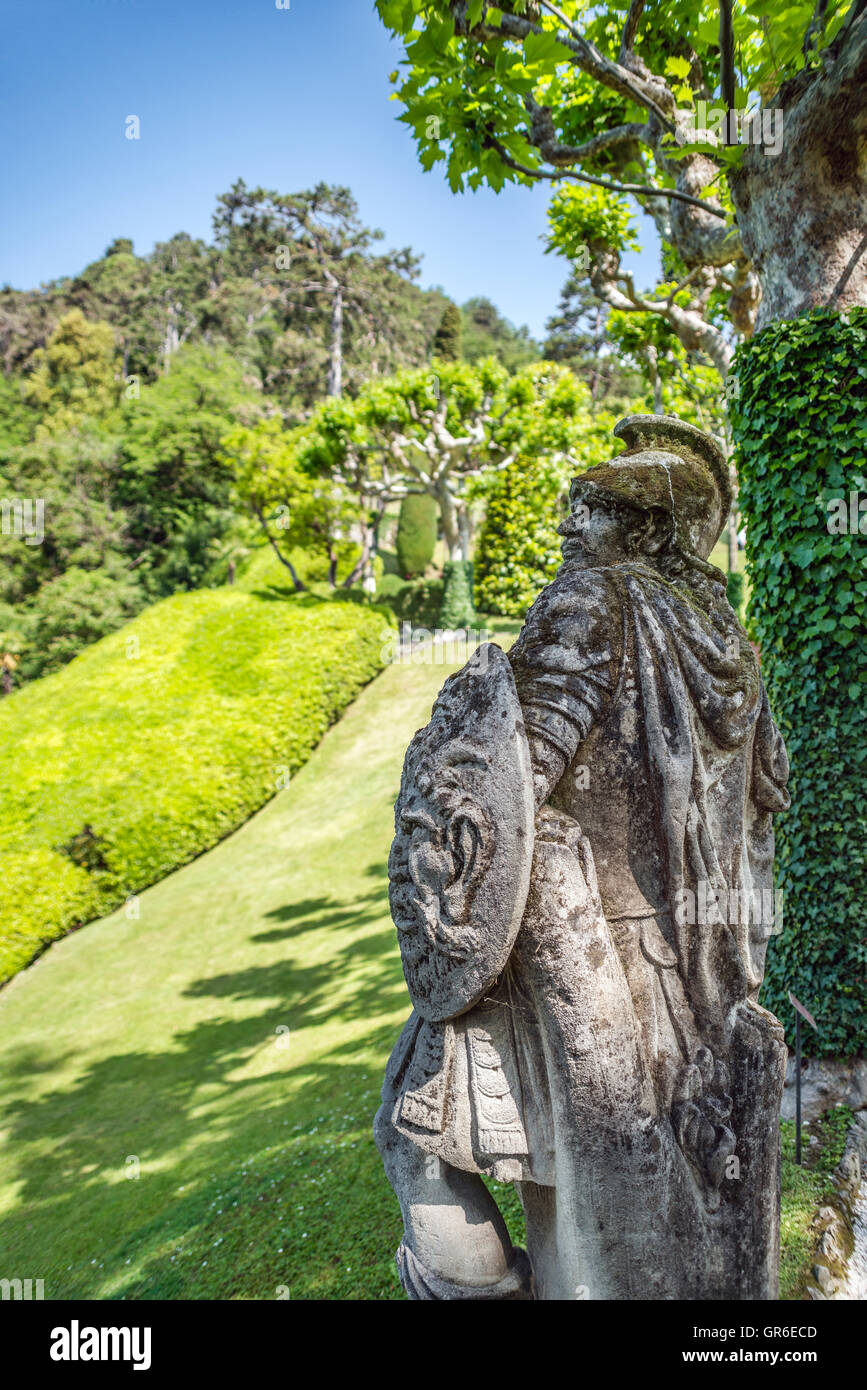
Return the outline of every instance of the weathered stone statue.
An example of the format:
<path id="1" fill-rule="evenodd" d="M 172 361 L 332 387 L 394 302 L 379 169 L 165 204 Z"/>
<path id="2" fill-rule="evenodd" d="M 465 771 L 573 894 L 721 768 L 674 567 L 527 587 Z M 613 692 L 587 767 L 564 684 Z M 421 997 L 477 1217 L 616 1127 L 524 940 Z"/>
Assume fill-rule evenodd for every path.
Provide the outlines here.
<path id="1" fill-rule="evenodd" d="M 404 1217 L 405 1234 L 396 1259 L 411 1299 L 770 1299 L 777 1291 L 779 1187 L 778 1120 L 786 1057 L 782 1026 L 757 1003 L 769 935 L 780 926 L 772 882 L 774 813 L 788 806 L 786 752 L 769 710 L 756 657 L 726 597 L 725 577 L 706 562 L 731 505 L 726 462 L 713 440 L 674 417 L 631 417 L 616 426 L 627 452 L 573 480 L 558 575 L 537 599 L 509 656 L 488 643 L 444 685 L 428 726 L 415 736 L 406 755 L 390 862 L 391 902 L 413 1009 L 388 1065 L 375 1136 Z M 514 1248 L 482 1175 L 517 1184 L 526 1216 L 527 1251 Z"/>

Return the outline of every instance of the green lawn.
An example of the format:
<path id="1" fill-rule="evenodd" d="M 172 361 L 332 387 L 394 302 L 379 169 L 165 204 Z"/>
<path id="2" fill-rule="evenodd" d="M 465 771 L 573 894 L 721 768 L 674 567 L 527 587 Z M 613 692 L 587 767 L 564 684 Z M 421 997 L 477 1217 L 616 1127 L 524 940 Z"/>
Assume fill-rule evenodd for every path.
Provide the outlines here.
<path id="1" fill-rule="evenodd" d="M 140 896 L 138 920 L 117 912 L 56 943 L 0 993 L 0 1277 L 44 1278 L 46 1298 L 402 1298 L 393 1262 L 401 1221 L 370 1136 L 385 1060 L 409 1007 L 386 898 L 386 861 L 403 752 L 451 667 L 404 664 L 390 667 L 364 690 L 290 784 L 235 834 Z M 828 1179 L 806 1180 L 788 1163 L 784 1172 L 785 1289 L 796 1296 L 811 1257 L 810 1215 Z M 520 1210 L 512 1188 L 497 1191 L 517 1239 L 521 1233 Z"/>

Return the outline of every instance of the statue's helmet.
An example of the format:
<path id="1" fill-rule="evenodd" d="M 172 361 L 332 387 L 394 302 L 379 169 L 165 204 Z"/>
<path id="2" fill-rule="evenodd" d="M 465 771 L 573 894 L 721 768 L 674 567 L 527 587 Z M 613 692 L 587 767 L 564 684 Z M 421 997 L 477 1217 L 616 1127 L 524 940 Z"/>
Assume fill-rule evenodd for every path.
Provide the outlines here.
<path id="1" fill-rule="evenodd" d="M 591 468 L 572 480 L 570 496 L 573 506 L 579 501 L 589 502 L 594 494 L 625 503 L 641 512 L 657 508 L 670 516 L 672 523 L 672 547 L 707 560 L 726 522 L 732 499 L 728 465 L 723 449 L 713 438 L 692 425 L 672 415 L 630 415 L 616 424 L 613 434 L 625 442 L 627 450 L 609 462 Z"/>

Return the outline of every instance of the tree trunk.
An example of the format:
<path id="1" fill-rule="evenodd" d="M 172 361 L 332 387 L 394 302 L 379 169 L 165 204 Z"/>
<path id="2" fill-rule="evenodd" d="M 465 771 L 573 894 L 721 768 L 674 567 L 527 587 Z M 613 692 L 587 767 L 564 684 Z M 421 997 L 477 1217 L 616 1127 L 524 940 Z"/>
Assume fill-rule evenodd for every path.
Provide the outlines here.
<path id="1" fill-rule="evenodd" d="M 367 579 L 373 575 L 373 564 L 378 548 L 378 529 L 383 513 L 381 509 L 373 521 L 369 520 L 363 523 L 363 537 L 361 554 L 352 569 L 350 573 L 342 583 L 342 588 L 348 588 L 361 579 Z"/>
<path id="2" fill-rule="evenodd" d="M 738 544 L 737 505 L 733 503 L 729 515 L 727 529 L 728 551 L 728 570 L 731 574 L 738 570 Z"/>
<path id="3" fill-rule="evenodd" d="M 461 539 L 458 518 L 453 498 L 447 489 L 443 488 L 435 494 L 440 506 L 444 538 L 447 549 L 449 562 L 457 557 Z"/>
<path id="4" fill-rule="evenodd" d="M 729 177 L 742 243 L 758 275 L 763 293 L 756 321 L 757 330 L 774 321 L 796 317 L 819 305 L 838 310 L 867 303 L 867 168 L 863 152 L 867 126 L 867 12 L 863 11 L 830 46 L 831 60 L 818 69 L 804 70 L 781 88 L 775 104 L 783 113 L 783 144 L 776 156 L 764 145 L 746 145 L 741 167 Z"/>
<path id="5" fill-rule="evenodd" d="M 646 356 L 653 394 L 653 412 L 660 415 L 664 413 L 664 409 L 661 379 L 658 368 L 658 355 L 656 347 L 649 344 L 646 350 Z"/>
<path id="6" fill-rule="evenodd" d="M 255 513 L 270 544 L 281 564 L 288 569 L 296 592 L 305 591 L 306 587 L 300 579 L 290 560 L 282 554 L 268 527 L 264 514 L 261 510 L 254 508 Z"/>
<path id="7" fill-rule="evenodd" d="M 590 388 L 591 402 L 595 404 L 599 383 L 600 374 L 599 365 L 599 349 L 602 339 L 602 311 L 601 304 L 596 305 L 596 316 L 595 329 L 593 337 L 593 363 L 590 376 Z"/>
<path id="8" fill-rule="evenodd" d="M 330 332 L 330 361 L 327 388 L 327 396 L 338 397 L 342 394 L 342 348 L 343 326 L 343 287 L 338 283 L 333 293 Z"/>
<path id="9" fill-rule="evenodd" d="M 165 332 L 163 344 L 163 374 L 168 374 L 170 367 L 170 360 L 173 353 L 177 351 L 179 344 L 179 335 L 175 319 L 175 305 L 170 302 L 167 306 L 167 314 Z"/>

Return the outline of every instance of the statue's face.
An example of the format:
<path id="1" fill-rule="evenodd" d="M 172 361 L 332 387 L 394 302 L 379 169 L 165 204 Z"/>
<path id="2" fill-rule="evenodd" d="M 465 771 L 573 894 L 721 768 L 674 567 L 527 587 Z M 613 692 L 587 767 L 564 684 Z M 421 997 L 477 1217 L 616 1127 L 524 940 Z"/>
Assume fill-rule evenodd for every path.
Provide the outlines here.
<path id="1" fill-rule="evenodd" d="M 627 519 L 602 502 L 588 496 L 587 500 L 577 499 L 568 518 L 558 528 L 558 532 L 563 538 L 561 549 L 564 561 L 584 567 L 621 563 L 629 557 L 628 542 L 630 528 Z"/>

